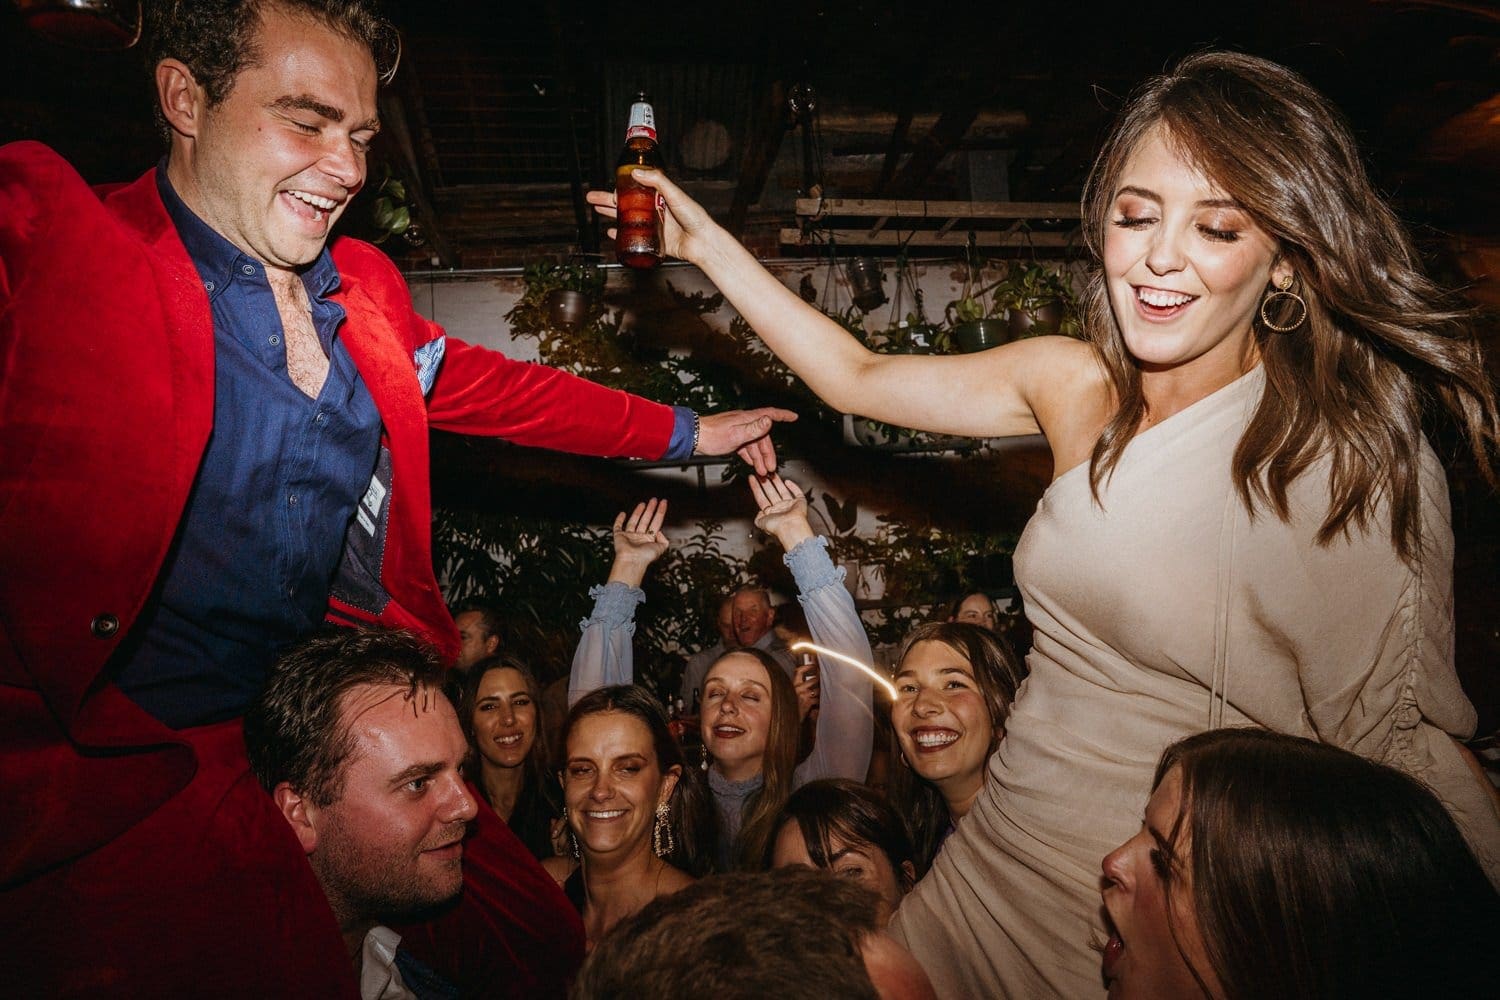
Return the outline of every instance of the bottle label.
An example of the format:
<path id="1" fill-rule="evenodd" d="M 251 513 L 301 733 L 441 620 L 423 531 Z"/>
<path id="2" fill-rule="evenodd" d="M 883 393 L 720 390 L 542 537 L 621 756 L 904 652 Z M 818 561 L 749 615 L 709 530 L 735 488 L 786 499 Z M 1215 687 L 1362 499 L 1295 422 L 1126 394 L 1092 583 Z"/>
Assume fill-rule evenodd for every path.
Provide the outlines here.
<path id="1" fill-rule="evenodd" d="M 634 102 L 631 107 L 626 135 L 626 141 L 643 136 L 656 142 L 657 136 L 652 106 L 646 102 Z"/>

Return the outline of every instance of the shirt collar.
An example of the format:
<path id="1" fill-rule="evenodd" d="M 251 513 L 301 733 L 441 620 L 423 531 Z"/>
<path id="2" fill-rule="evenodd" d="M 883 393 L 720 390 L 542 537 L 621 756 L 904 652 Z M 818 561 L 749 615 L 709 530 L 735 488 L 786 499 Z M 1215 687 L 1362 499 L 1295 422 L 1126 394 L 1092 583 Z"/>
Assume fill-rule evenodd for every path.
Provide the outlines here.
<path id="1" fill-rule="evenodd" d="M 165 207 L 203 283 L 210 300 L 214 300 L 247 265 L 263 277 L 265 266 L 242 251 L 193 212 L 175 191 L 167 175 L 167 158 L 163 157 L 157 167 L 156 178 L 159 192 Z M 339 276 L 326 244 L 317 258 L 303 273 L 304 284 L 310 296 L 323 299 L 339 287 Z"/>

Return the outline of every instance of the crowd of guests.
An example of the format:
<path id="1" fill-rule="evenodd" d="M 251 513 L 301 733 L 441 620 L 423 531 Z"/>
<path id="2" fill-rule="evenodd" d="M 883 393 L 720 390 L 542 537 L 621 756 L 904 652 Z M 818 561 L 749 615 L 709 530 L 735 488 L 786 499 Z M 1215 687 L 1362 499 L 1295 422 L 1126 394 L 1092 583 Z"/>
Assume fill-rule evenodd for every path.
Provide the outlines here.
<path id="1" fill-rule="evenodd" d="M 978 593 L 910 633 L 881 677 L 858 612 L 796 485 L 777 475 L 771 427 L 796 415 L 775 408 L 704 415 L 629 395 L 460 342 L 419 314 L 389 260 L 331 228 L 360 187 L 400 39 L 366 0 L 187 0 L 146 4 L 148 53 L 167 156 L 134 183 L 93 189 L 54 151 L 34 142 L 0 148 L 0 749 L 0 917 L 22 995 L 765 997 L 1311 997 L 1493 994 L 1489 939 L 1500 913 L 1500 800 L 1463 745 L 1477 718 L 1453 671 L 1452 536 L 1445 483 L 1424 422 L 1446 419 L 1494 484 L 1500 408 L 1468 315 L 1425 278 L 1410 239 L 1372 184 L 1339 111 L 1292 70 L 1245 54 L 1200 52 L 1143 85 L 1121 111 L 1084 188 L 1084 231 L 1095 259 L 1079 338 L 1034 337 L 968 356 L 875 354 L 783 285 L 659 170 L 633 175 L 658 191 L 667 253 L 698 266 L 779 358 L 835 409 L 902 426 L 979 437 L 1043 434 L 1057 470 L 1014 555 L 1032 641 L 1022 664 Z M 615 520 L 612 560 L 565 677 L 543 688 L 481 607 L 448 614 L 432 567 L 427 443 L 434 427 L 603 456 L 742 455 L 759 525 L 782 547 L 798 593 L 779 613 L 758 587 L 723 595 L 716 645 L 685 662 L 677 706 L 636 682 L 632 639 L 643 579 L 668 546 L 666 504 L 648 499 Z M 597 190 L 587 200 L 613 219 L 613 195 Z"/>
<path id="2" fill-rule="evenodd" d="M 665 502 L 652 499 L 615 519 L 614 562 L 583 628 L 569 679 L 570 705 L 553 748 L 535 675 L 508 653 L 484 656 L 446 679 L 418 638 L 401 632 L 346 633 L 314 640 L 282 660 L 245 727 L 252 765 L 303 843 L 365 978 L 424 997 L 452 988 L 426 956 L 441 955 L 442 922 L 396 932 L 375 918 L 420 917 L 434 904 L 462 898 L 460 856 L 485 835 L 462 837 L 484 803 L 538 861 L 581 922 L 587 958 L 554 947 L 555 973 L 534 986 L 571 984 L 576 997 L 758 995 L 773 988 L 793 996 L 935 997 L 929 972 L 885 929 L 985 787 L 1025 670 L 993 627 L 995 605 L 981 592 L 933 608 L 941 620 L 916 626 L 894 654 L 891 693 L 840 657 L 820 657 L 810 709 L 800 710 L 786 666 L 753 644 L 719 650 L 707 666 L 695 740 L 678 739 L 663 699 L 632 680 L 631 623 L 648 567 L 668 549 Z M 1139 831 L 1098 860 L 1102 932 L 1091 944 L 1112 997 L 1369 996 L 1388 990 L 1475 996 L 1494 983 L 1488 936 L 1500 914 L 1500 900 L 1443 804 L 1417 780 L 1343 749 L 1255 727 L 1208 729 L 1170 744 L 1157 761 Z M 752 482 L 758 525 L 785 547 L 812 642 L 869 664 L 870 650 L 849 592 L 809 523 L 801 488 L 774 475 Z M 360 776 L 400 727 L 425 730 L 428 826 L 417 846 L 440 864 L 404 873 L 340 841 L 351 823 L 378 819 L 355 802 Z M 884 793 L 865 783 L 878 712 L 895 735 L 896 777 Z M 798 747 L 799 714 L 814 717 L 811 746 Z"/>

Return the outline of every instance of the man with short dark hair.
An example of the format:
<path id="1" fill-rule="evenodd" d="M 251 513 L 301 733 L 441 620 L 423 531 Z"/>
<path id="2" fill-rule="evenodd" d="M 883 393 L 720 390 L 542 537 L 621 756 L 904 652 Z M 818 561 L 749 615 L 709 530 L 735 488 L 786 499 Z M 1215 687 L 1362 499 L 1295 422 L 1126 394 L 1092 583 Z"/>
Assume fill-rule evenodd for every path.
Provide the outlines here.
<path id="1" fill-rule="evenodd" d="M 460 642 L 459 653 L 454 665 L 457 670 L 466 672 L 475 662 L 500 652 L 502 625 L 499 611 L 491 605 L 475 601 L 466 601 L 455 610 L 453 615 Z"/>
<path id="2" fill-rule="evenodd" d="M 573 993 L 574 1000 L 611 1000 L 623 997 L 721 997 L 733 1000 L 770 997 L 787 1000 L 933 1000 L 937 997 L 923 968 L 877 923 L 878 897 L 867 888 L 823 870 L 786 868 L 764 873 L 711 876 L 673 895 L 660 897 L 620 924 L 595 947 L 580 971 Z"/>
<path id="3" fill-rule="evenodd" d="M 251 768 L 298 839 L 324 891 L 366 996 L 398 995 L 405 987 L 396 958 L 399 935 L 382 922 L 419 918 L 436 907 L 457 901 L 463 889 L 463 838 L 478 808 L 459 771 L 468 749 L 449 700 L 440 692 L 445 672 L 432 649 L 408 633 L 351 631 L 310 640 L 292 651 L 273 668 L 262 696 L 245 714 L 245 741 Z"/>
<path id="4" fill-rule="evenodd" d="M 774 464 L 766 434 L 781 410 L 697 416 L 459 342 L 415 312 L 401 274 L 376 248 L 330 232 L 366 179 L 366 153 L 380 126 L 376 88 L 394 69 L 396 34 L 367 0 L 163 0 L 147 4 L 153 83 L 170 148 L 159 167 L 130 184 L 95 191 L 56 153 L 34 142 L 0 148 L 0 456 L 0 659 L 8 664 L 0 691 L 0 798 L 26 820 L 0 824 L 0 925 L 19 929 L 7 943 L 37 971 L 39 994 L 122 989 L 138 994 L 344 992 L 344 984 L 320 959 L 325 928 L 305 925 L 287 898 L 318 891 L 287 829 L 246 775 L 238 721 L 279 653 L 328 621 L 416 628 L 452 659 L 458 641 L 432 574 L 428 437 L 433 427 L 589 454 L 675 457 L 740 450 L 755 466 Z"/>
<path id="5" fill-rule="evenodd" d="M 434 649 L 411 633 L 374 629 L 333 631 L 300 644 L 277 663 L 261 696 L 244 717 L 245 743 L 251 768 L 299 842 L 326 896 L 365 996 L 391 999 L 404 988 L 441 978 L 418 954 L 464 973 L 465 981 L 447 983 L 461 992 L 526 996 L 560 993 L 579 956 L 558 950 L 557 941 L 572 939 L 577 919 L 540 865 L 519 865 L 506 871 L 496 898 L 483 907 L 463 896 L 465 867 L 499 854 L 526 853 L 520 842 L 490 810 L 478 808 L 479 794 L 459 771 L 469 751 L 452 706 L 441 690 L 446 676 Z M 506 947 L 543 953 L 531 973 L 503 966 L 482 974 L 471 965 L 478 955 L 451 956 L 454 947 L 462 949 L 466 907 L 489 934 L 504 934 Z M 497 908 L 509 912 L 509 927 L 493 919 Z"/>

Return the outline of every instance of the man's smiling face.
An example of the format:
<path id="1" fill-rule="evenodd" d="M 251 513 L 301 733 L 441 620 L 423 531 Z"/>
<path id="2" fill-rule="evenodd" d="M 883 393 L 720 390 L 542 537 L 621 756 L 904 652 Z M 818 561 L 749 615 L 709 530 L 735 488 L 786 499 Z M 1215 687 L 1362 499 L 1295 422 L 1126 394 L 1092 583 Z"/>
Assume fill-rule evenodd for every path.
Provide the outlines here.
<path id="1" fill-rule="evenodd" d="M 323 248 L 333 225 L 365 181 L 367 149 L 378 129 L 376 68 L 369 50 L 358 42 L 307 19 L 269 6 L 262 10 L 254 50 L 259 57 L 240 71 L 224 99 L 211 109 L 201 103 L 190 124 L 189 142 L 174 149 L 170 176 L 179 195 L 195 213 L 238 248 L 272 268 L 291 269 L 313 262 Z"/>

